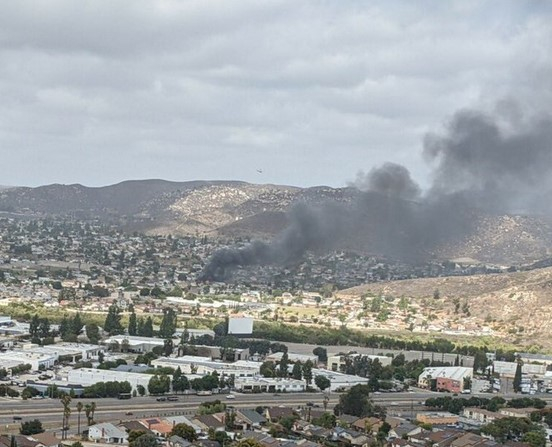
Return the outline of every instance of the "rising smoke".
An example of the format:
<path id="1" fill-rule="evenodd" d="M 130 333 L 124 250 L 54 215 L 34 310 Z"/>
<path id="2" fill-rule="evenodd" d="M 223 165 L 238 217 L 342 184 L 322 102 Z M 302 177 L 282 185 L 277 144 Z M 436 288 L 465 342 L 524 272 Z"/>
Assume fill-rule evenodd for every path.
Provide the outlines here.
<path id="1" fill-rule="evenodd" d="M 467 236 L 473 229 L 476 215 L 483 213 L 505 213 L 514 211 L 535 212 L 549 212 L 551 205 L 539 199 L 551 192 L 552 150 L 552 119 L 543 116 L 526 121 L 520 119 L 504 122 L 501 116 L 493 116 L 469 109 L 455 114 L 442 133 L 427 134 L 424 140 L 424 154 L 432 169 L 431 185 L 424 194 L 405 166 L 389 163 L 358 175 L 353 185 L 359 192 L 352 203 L 327 202 L 315 207 L 300 203 L 289 212 L 289 226 L 270 242 L 255 241 L 243 248 L 225 248 L 215 252 L 206 265 L 200 279 L 220 281 L 226 279 L 236 267 L 250 265 L 285 264 L 299 260 L 308 250 L 328 251 L 349 241 L 366 245 L 372 253 L 413 262 L 431 255 L 438 246 Z"/>

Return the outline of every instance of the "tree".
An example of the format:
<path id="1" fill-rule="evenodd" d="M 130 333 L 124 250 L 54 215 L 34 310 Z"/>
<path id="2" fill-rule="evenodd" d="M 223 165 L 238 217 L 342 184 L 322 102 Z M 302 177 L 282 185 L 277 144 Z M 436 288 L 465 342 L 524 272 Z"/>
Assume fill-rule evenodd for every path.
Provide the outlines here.
<path id="1" fill-rule="evenodd" d="M 331 386 L 331 381 L 326 376 L 320 375 L 316 375 L 315 378 L 315 383 L 318 388 L 323 391 Z"/>
<path id="2" fill-rule="evenodd" d="M 159 444 L 156 436 L 152 434 L 144 434 L 134 439 L 134 440 L 132 444 L 128 443 L 130 447 L 157 447 Z"/>
<path id="3" fill-rule="evenodd" d="M 317 347 L 313 350 L 313 354 L 317 356 L 318 356 L 318 358 L 319 362 L 326 363 L 327 361 L 327 349 L 326 349 L 322 347 Z"/>
<path id="4" fill-rule="evenodd" d="M 39 318 L 37 314 L 35 314 L 32 318 L 29 327 L 29 333 L 33 342 L 39 342 L 39 328 L 40 322 Z"/>
<path id="5" fill-rule="evenodd" d="M 302 366 L 301 362 L 297 362 L 293 365 L 292 374 L 292 378 L 296 380 L 302 380 Z"/>
<path id="6" fill-rule="evenodd" d="M 268 361 L 262 363 L 259 370 L 260 374 L 264 377 L 275 377 L 276 375 L 276 370 L 275 366 L 273 362 Z"/>
<path id="7" fill-rule="evenodd" d="M 311 360 L 307 360 L 303 365 L 303 376 L 308 388 L 311 384 L 313 379 L 313 375 L 312 370 L 313 364 Z"/>
<path id="8" fill-rule="evenodd" d="M 382 417 L 385 413 L 383 408 L 376 406 L 370 398 L 370 388 L 366 385 L 359 384 L 354 386 L 345 393 L 340 396 L 339 404 L 335 407 L 334 412 L 341 414 L 347 414 L 359 417 Z"/>
<path id="9" fill-rule="evenodd" d="M 159 332 L 159 337 L 167 339 L 172 338 L 176 330 L 177 324 L 177 316 L 175 312 L 172 308 L 165 308 L 163 312 L 163 318 L 161 322 Z"/>
<path id="10" fill-rule="evenodd" d="M 522 371 L 522 363 L 519 359 L 517 363 L 514 379 L 513 382 L 513 386 L 514 392 L 518 393 L 519 392 L 521 391 Z"/>
<path id="11" fill-rule="evenodd" d="M 128 334 L 132 336 L 138 335 L 137 334 L 137 318 L 135 312 L 131 312 L 129 319 L 128 330 Z"/>
<path id="12" fill-rule="evenodd" d="M 236 447 L 263 447 L 263 444 L 256 440 L 251 438 L 244 438 L 237 442 Z"/>
<path id="13" fill-rule="evenodd" d="M 69 421 L 71 413 L 71 411 L 70 404 L 72 399 L 69 395 L 65 395 L 61 397 L 60 402 L 62 403 L 63 409 L 63 414 L 62 435 L 62 439 L 67 439 L 67 432 L 69 428 Z"/>
<path id="14" fill-rule="evenodd" d="M 111 335 L 116 335 L 121 334 L 125 331 L 121 323 L 121 317 L 119 308 L 116 304 L 112 304 L 109 308 L 104 325 L 104 330 Z"/>
<path id="15" fill-rule="evenodd" d="M 166 356 L 170 356 L 173 352 L 174 348 L 173 341 L 171 338 L 168 338 L 164 340 L 163 353 Z"/>
<path id="16" fill-rule="evenodd" d="M 81 435 L 80 434 L 80 422 L 81 414 L 83 407 L 82 401 L 81 403 L 80 400 L 77 404 L 76 408 L 77 410 L 77 417 L 78 429 L 77 434 Z"/>
<path id="17" fill-rule="evenodd" d="M 197 435 L 194 429 L 190 426 L 184 423 L 180 423 L 175 425 L 170 433 L 171 436 L 178 436 L 190 442 L 197 440 Z"/>
<path id="18" fill-rule="evenodd" d="M 279 363 L 278 372 L 278 376 L 281 377 L 288 377 L 288 372 L 289 358 L 287 352 L 284 352 Z"/>
<path id="19" fill-rule="evenodd" d="M 148 337 L 152 337 L 153 335 L 153 322 L 151 317 L 148 317 L 145 321 L 141 318 L 139 319 L 137 327 L 137 334 L 140 336 Z"/>
<path id="20" fill-rule="evenodd" d="M 146 391 L 144 386 L 139 384 L 138 386 L 137 384 L 137 391 L 140 396 L 144 396 L 145 395 L 145 391 Z"/>
<path id="21" fill-rule="evenodd" d="M 319 426 L 329 429 L 335 427 L 336 423 L 336 416 L 333 414 L 325 412 L 318 418 L 313 419 L 313 424 Z M 321 376 L 316 376 L 319 377 Z"/>
<path id="22" fill-rule="evenodd" d="M 170 391 L 170 386 L 171 382 L 169 377 L 165 375 L 158 375 L 156 374 L 150 378 L 148 385 L 148 390 L 150 394 L 162 394 L 166 393 Z"/>
<path id="23" fill-rule="evenodd" d="M 175 393 L 182 392 L 189 388 L 189 382 L 186 376 L 182 374 L 181 369 L 179 366 L 175 371 L 172 378 L 172 388 Z"/>
<path id="24" fill-rule="evenodd" d="M 95 324 L 86 324 L 85 329 L 86 335 L 89 341 L 94 344 L 98 344 L 100 339 L 99 327 Z"/>
<path id="25" fill-rule="evenodd" d="M 87 425 L 89 426 L 93 425 L 94 421 L 94 415 L 96 408 L 96 403 L 94 402 L 89 403 L 91 404 L 86 404 L 85 407 L 85 414 L 87 418 Z"/>
<path id="26" fill-rule="evenodd" d="M 40 433 L 44 432 L 43 425 L 42 427 L 42 423 L 39 419 L 35 419 L 33 420 L 21 423 L 20 433 L 23 435 L 31 435 Z"/>
<path id="27" fill-rule="evenodd" d="M 77 312 L 74 317 L 71 321 L 70 328 L 71 333 L 75 335 L 76 336 L 78 336 L 82 330 L 83 326 L 82 320 L 79 312 Z"/>

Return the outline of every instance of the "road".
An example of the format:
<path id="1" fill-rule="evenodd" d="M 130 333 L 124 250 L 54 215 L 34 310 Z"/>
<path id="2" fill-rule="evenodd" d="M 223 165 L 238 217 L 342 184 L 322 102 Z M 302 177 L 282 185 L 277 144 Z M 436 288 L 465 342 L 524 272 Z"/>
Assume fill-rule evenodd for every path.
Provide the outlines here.
<path id="1" fill-rule="evenodd" d="M 204 402 L 220 399 L 228 405 L 237 408 L 254 408 L 258 406 L 274 406 L 281 405 L 297 407 L 305 406 L 308 401 L 323 408 L 325 395 L 321 393 L 283 393 L 279 395 L 267 394 L 236 394 L 233 400 L 226 399 L 224 395 L 201 396 L 191 395 L 180 395 L 178 401 L 172 402 L 168 401 L 160 402 L 154 397 L 135 397 L 129 400 L 122 400 L 110 398 L 90 400 L 86 399 L 74 399 L 70 421 L 72 431 L 76 430 L 78 416 L 75 407 L 78 400 L 85 404 L 94 401 L 97 407 L 94 418 L 96 422 L 115 421 L 177 415 L 194 415 L 199 405 Z M 21 417 L 23 421 L 39 418 L 47 428 L 60 429 L 62 414 L 62 406 L 58 399 L 34 399 L 25 401 L 18 399 L 0 398 L 0 426 L 13 433 L 19 429 L 21 421 L 14 421 L 13 416 Z M 387 407 L 390 413 L 408 415 L 412 414 L 423 409 L 425 400 L 431 397 L 442 396 L 444 394 L 421 390 L 410 392 L 371 394 L 375 403 Z M 339 402 L 339 393 L 329 393 L 328 409 Z M 552 404 L 552 395 L 533 395 L 548 402 Z M 81 427 L 86 426 L 86 417 L 83 410 L 81 416 Z M 480 394 L 475 397 L 490 398 L 498 394 Z M 521 396 L 512 394 L 501 396 L 507 398 L 519 397 Z M 470 394 L 458 397 L 470 397 Z"/>

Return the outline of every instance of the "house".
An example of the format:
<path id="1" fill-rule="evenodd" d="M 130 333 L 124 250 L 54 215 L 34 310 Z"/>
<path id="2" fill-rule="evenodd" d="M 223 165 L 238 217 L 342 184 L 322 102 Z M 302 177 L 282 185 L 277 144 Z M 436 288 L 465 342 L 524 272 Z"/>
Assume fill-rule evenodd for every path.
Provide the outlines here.
<path id="1" fill-rule="evenodd" d="M 243 434 L 243 439 L 252 439 L 257 441 L 264 447 L 281 447 L 280 443 L 278 440 L 267 434 L 262 432 L 246 431 Z"/>
<path id="2" fill-rule="evenodd" d="M 272 422 L 277 422 L 281 419 L 285 417 L 290 417 L 295 414 L 292 408 L 286 407 L 270 407 L 265 410 L 266 419 Z"/>
<path id="3" fill-rule="evenodd" d="M 170 447 L 190 447 L 192 444 L 190 442 L 179 436 L 174 435 L 170 437 L 169 436 L 168 442 Z"/>
<path id="4" fill-rule="evenodd" d="M 337 441 L 344 442 L 352 446 L 362 446 L 371 442 L 372 438 L 362 433 L 355 430 L 340 427 L 336 427 L 333 431 L 332 440 Z"/>
<path id="5" fill-rule="evenodd" d="M 217 417 L 214 415 L 199 415 L 195 417 L 192 421 L 194 424 L 201 428 L 204 433 L 208 433 L 210 429 L 217 431 L 225 431 L 225 424 L 223 420 L 224 414 L 220 415 L 222 416 Z"/>
<path id="6" fill-rule="evenodd" d="M 376 433 L 383 423 L 381 419 L 374 417 L 365 417 L 359 419 L 352 424 L 351 427 L 352 428 L 367 434 L 372 434 Z"/>
<path id="7" fill-rule="evenodd" d="M 94 425 L 90 426 L 88 430 L 88 438 L 92 441 L 98 443 L 98 442 L 112 444 L 123 444 L 128 442 L 128 435 L 127 433 L 111 423 L 101 423 Z"/>
<path id="8" fill-rule="evenodd" d="M 125 421 L 119 424 L 118 426 L 124 430 L 128 432 L 133 431 L 141 431 L 147 434 L 152 435 L 156 435 L 152 431 L 146 428 L 143 424 L 138 421 L 134 420 L 130 420 L 132 421 Z"/>
<path id="9" fill-rule="evenodd" d="M 389 438 L 402 438 L 406 436 L 409 437 L 415 434 L 419 434 L 422 430 L 419 426 L 413 424 L 407 421 L 405 421 L 390 430 L 389 434 Z"/>
<path id="10" fill-rule="evenodd" d="M 254 410 L 240 409 L 236 411 L 236 415 L 235 420 L 236 425 L 242 425 L 244 430 L 250 430 L 253 428 L 259 428 L 267 422 L 266 418 Z"/>
<path id="11" fill-rule="evenodd" d="M 525 418 L 529 418 L 531 414 L 531 413 L 540 411 L 538 409 L 529 407 L 531 408 L 503 408 L 499 410 L 499 413 L 507 417 Z"/>
<path id="12" fill-rule="evenodd" d="M 32 435 L 32 439 L 36 440 L 38 442 L 45 447 L 59 447 L 61 446 L 61 442 L 53 433 L 47 432 L 42 432 L 44 433 L 40 433 Z"/>
<path id="13" fill-rule="evenodd" d="M 455 439 L 450 443 L 450 447 L 492 447 L 501 445 L 496 442 L 473 433 L 467 433 Z"/>
<path id="14" fill-rule="evenodd" d="M 17 446 L 26 447 L 39 447 L 42 445 L 38 441 L 34 440 L 30 437 L 28 437 L 21 435 L 14 435 L 14 439 Z M 12 440 L 10 435 L 0 435 L 0 445 L 4 447 L 11 447 L 11 440 Z"/>
<path id="15" fill-rule="evenodd" d="M 202 431 L 201 427 L 193 423 L 190 419 L 185 416 L 168 416 L 170 417 L 165 417 L 164 420 L 170 424 L 173 427 L 178 424 L 184 423 L 185 424 L 191 427 L 195 430 L 196 434 L 200 434 Z"/>
<path id="16" fill-rule="evenodd" d="M 139 421 L 142 425 L 152 432 L 157 436 L 166 437 L 169 435 L 172 430 L 173 426 L 166 421 L 158 418 L 153 418 L 149 419 L 144 419 Z"/>
<path id="17" fill-rule="evenodd" d="M 471 421 L 475 422 L 479 424 L 486 424 L 508 416 L 500 413 L 487 410 L 475 407 L 466 407 L 463 411 L 463 416 Z"/>

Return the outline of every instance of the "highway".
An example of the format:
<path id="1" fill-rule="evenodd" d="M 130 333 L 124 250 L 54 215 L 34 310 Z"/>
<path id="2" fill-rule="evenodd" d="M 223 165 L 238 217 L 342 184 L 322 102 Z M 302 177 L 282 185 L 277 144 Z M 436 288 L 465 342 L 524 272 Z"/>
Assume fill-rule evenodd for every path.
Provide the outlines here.
<path id="1" fill-rule="evenodd" d="M 72 412 L 70 420 L 71 431 L 75 433 L 77 426 L 77 418 L 76 403 L 80 401 L 85 405 L 93 401 L 96 403 L 95 422 L 113 421 L 118 422 L 124 420 L 179 415 L 193 416 L 201 403 L 218 399 L 235 408 L 254 408 L 260 406 L 276 406 L 281 405 L 297 407 L 305 406 L 309 402 L 323 408 L 325 395 L 321 393 L 283 393 L 278 395 L 268 394 L 243 394 L 235 393 L 235 399 L 231 400 L 224 395 L 199 396 L 193 395 L 178 395 L 179 401 L 157 401 L 155 397 L 135 397 L 129 400 L 122 400 L 110 398 L 101 399 L 74 399 L 72 403 Z M 58 399 L 35 399 L 27 400 L 0 398 L 0 427 L 11 433 L 18 431 L 21 422 L 39 418 L 46 428 L 61 429 L 62 405 Z M 375 403 L 387 407 L 390 413 L 408 416 L 423 409 L 425 400 L 431 397 L 443 396 L 444 394 L 421 390 L 410 392 L 371 394 Z M 330 393 L 328 403 L 329 410 L 338 403 L 340 394 Z M 552 395 L 533 395 L 548 402 L 552 404 Z M 84 409 L 81 414 L 81 428 L 87 426 Z M 480 394 L 475 397 L 490 398 L 498 394 Z M 506 398 L 520 397 L 520 395 L 501 395 Z M 14 416 L 23 418 L 14 422 Z M 457 396 L 469 399 L 470 395 Z"/>

